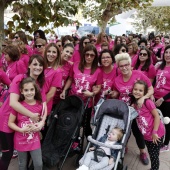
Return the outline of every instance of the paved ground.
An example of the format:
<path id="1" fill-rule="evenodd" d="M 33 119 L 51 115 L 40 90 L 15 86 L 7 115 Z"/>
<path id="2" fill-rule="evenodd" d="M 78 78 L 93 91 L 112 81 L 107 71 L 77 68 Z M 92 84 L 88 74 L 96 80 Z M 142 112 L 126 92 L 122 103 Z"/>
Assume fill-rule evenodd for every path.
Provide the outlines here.
<path id="1" fill-rule="evenodd" d="M 151 165 L 145 166 L 139 161 L 139 152 L 137 147 L 133 136 L 132 136 L 129 141 L 128 146 L 128 152 L 125 156 L 124 164 L 127 165 L 128 165 L 128 170 L 149 170 L 150 166 Z M 170 170 L 170 152 L 165 152 L 167 153 L 161 153 L 160 156 L 160 170 Z M 65 166 L 64 166 L 63 170 L 73 170 L 77 169 L 75 168 L 73 163 L 75 159 L 74 156 L 73 158 L 69 158 L 66 162 Z M 12 159 L 10 166 L 8 170 L 18 170 L 18 166 L 17 157 L 16 159 Z M 56 170 L 56 168 L 54 168 L 50 170 Z"/>

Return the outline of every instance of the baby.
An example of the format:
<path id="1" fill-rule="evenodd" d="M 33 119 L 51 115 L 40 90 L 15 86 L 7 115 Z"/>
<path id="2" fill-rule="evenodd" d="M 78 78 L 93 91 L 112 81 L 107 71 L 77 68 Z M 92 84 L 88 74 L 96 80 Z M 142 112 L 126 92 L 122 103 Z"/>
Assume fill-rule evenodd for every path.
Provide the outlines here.
<path id="1" fill-rule="evenodd" d="M 89 152 L 84 155 L 84 160 L 83 164 L 76 170 L 99 170 L 107 166 L 112 164 L 116 160 L 118 152 L 118 150 L 116 150 L 101 146 L 95 146 L 90 148 L 89 149 L 90 152 Z M 105 144 L 109 145 L 120 144 L 117 142 L 121 140 L 123 136 L 123 132 L 122 129 L 118 128 L 113 128 L 109 134 L 107 135 L 102 136 L 99 140 L 99 142 L 105 143 Z M 94 160 L 95 158 L 94 150 L 99 148 L 102 149 L 104 151 L 106 156 L 102 157 L 99 162 L 91 166 L 90 165 L 91 160 Z"/>

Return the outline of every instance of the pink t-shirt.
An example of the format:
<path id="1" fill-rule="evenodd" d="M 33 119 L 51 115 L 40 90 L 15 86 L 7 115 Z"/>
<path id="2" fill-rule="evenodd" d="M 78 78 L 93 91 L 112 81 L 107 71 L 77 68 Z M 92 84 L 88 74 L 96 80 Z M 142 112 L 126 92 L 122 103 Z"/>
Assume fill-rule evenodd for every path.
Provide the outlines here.
<path id="1" fill-rule="evenodd" d="M 3 53 L 0 59 L 0 67 L 5 71 L 6 71 L 8 64 L 4 56 L 5 56 Z"/>
<path id="2" fill-rule="evenodd" d="M 28 54 L 23 54 L 20 56 L 20 60 L 22 60 L 26 68 L 28 68 L 28 65 L 30 57 Z"/>
<path id="3" fill-rule="evenodd" d="M 80 62 L 81 58 L 80 56 L 80 52 L 77 50 L 75 50 L 71 59 L 70 60 L 70 61 L 75 62 Z"/>
<path id="4" fill-rule="evenodd" d="M 14 147 L 16 150 L 21 152 L 26 151 L 32 151 L 40 148 L 41 147 L 40 142 L 40 137 L 39 132 L 21 133 L 16 131 L 14 135 Z M 16 118 L 17 126 L 21 128 L 27 125 L 32 123 L 31 119 L 28 117 L 14 111 L 11 113 L 16 116 Z M 42 113 L 42 109 L 43 107 L 42 103 L 36 102 L 36 104 L 32 105 L 27 104 L 26 102 L 22 101 L 21 104 L 26 108 L 32 112 L 35 113 Z"/>
<path id="5" fill-rule="evenodd" d="M 152 133 L 154 126 L 154 118 L 151 112 L 152 112 L 152 110 L 156 109 L 155 104 L 149 99 L 147 99 L 144 104 L 143 104 L 141 108 L 136 108 L 137 111 L 139 115 L 138 116 L 136 119 L 138 127 L 139 127 L 139 129 L 143 135 L 145 140 L 150 141 L 152 141 Z M 160 122 L 159 126 L 158 131 L 157 133 L 160 138 L 165 135 L 165 129 L 163 124 L 160 120 Z"/>
<path id="6" fill-rule="evenodd" d="M 160 99 L 159 98 L 163 97 L 170 92 L 170 67 L 165 67 L 163 70 L 159 69 L 157 70 L 156 79 L 156 83 L 154 89 L 154 95 L 156 99 Z M 170 99 L 166 100 L 166 101 L 170 102 Z"/>
<path id="7" fill-rule="evenodd" d="M 46 95 L 49 91 L 51 87 L 56 87 L 57 89 L 61 89 L 62 87 L 62 72 L 57 69 L 58 70 L 54 70 L 54 69 L 50 67 L 50 68 L 45 69 L 44 73 L 45 75 L 45 81 L 46 79 L 44 87 L 45 89 L 45 93 Z M 50 113 L 52 108 L 53 102 L 53 97 L 47 104 L 47 112 L 49 116 Z"/>
<path id="8" fill-rule="evenodd" d="M 155 54 L 159 51 L 157 50 L 161 48 L 161 58 L 162 58 L 164 51 L 164 45 L 160 43 L 155 46 L 153 48 L 152 58 L 153 64 L 156 64 L 157 60 L 156 55 Z"/>
<path id="9" fill-rule="evenodd" d="M 99 54 L 101 51 L 101 44 L 96 44 L 95 46 Z"/>
<path id="10" fill-rule="evenodd" d="M 73 78 L 72 86 L 71 87 L 70 94 L 78 95 L 84 102 L 85 104 L 87 101 L 87 97 L 86 97 L 82 94 L 82 90 L 87 90 L 92 91 L 92 87 L 95 85 L 101 85 L 102 83 L 102 74 L 100 69 L 98 67 L 97 70 L 91 75 L 90 76 L 91 69 L 84 69 L 84 73 L 83 73 L 78 69 L 79 63 L 74 63 L 73 68 L 70 72 L 69 76 Z M 89 107 L 91 107 L 92 102 L 91 104 L 90 102 Z"/>
<path id="11" fill-rule="evenodd" d="M 7 66 L 6 74 L 9 78 L 11 81 L 19 74 L 25 74 L 27 70 L 27 68 L 25 66 L 23 61 L 21 60 L 17 61 L 8 63 L 8 68 Z"/>
<path id="12" fill-rule="evenodd" d="M 131 66 L 134 67 L 136 63 L 138 58 L 138 54 L 134 54 L 131 58 L 132 61 Z"/>
<path id="13" fill-rule="evenodd" d="M 8 95 L 5 101 L 0 109 L 0 131 L 8 133 L 12 133 L 14 131 L 8 127 L 8 119 L 10 114 L 13 110 L 14 109 L 9 106 L 10 100 L 10 96 L 11 95 Z M 21 75 L 17 75 L 13 80 L 11 84 L 8 92 L 10 93 L 14 93 L 19 95 L 20 93 L 19 85 L 23 78 L 26 78 L 27 76 L 23 74 L 19 74 Z M 44 89 L 41 89 L 42 99 L 44 102 L 45 100 L 45 96 Z"/>
<path id="14" fill-rule="evenodd" d="M 33 54 L 33 49 L 31 48 L 32 47 L 26 44 L 26 47 L 28 52 L 28 56 L 32 56 Z"/>
<path id="15" fill-rule="evenodd" d="M 156 70 L 154 66 L 153 65 L 152 63 L 149 67 L 148 71 L 143 71 L 140 69 L 144 66 L 140 65 L 138 69 L 140 71 L 150 79 L 154 79 L 156 75 Z"/>
<path id="16" fill-rule="evenodd" d="M 123 101 L 127 104 L 129 105 L 130 103 L 130 98 L 129 94 L 131 94 L 133 89 L 134 83 L 138 80 L 142 80 L 146 82 L 148 86 L 148 87 L 152 87 L 151 82 L 144 74 L 137 70 L 132 70 L 132 74 L 130 78 L 127 82 L 124 82 L 122 74 L 121 74 L 117 77 L 116 77 L 114 82 L 113 85 L 113 89 L 119 92 L 119 99 Z"/>
<path id="17" fill-rule="evenodd" d="M 72 69 L 72 64 L 70 62 L 66 62 L 62 67 L 58 69 L 61 73 L 62 71 L 62 88 L 61 89 L 57 89 L 57 91 L 54 98 L 53 103 L 53 104 L 57 104 L 61 99 L 60 98 L 60 94 L 61 94 L 67 80 L 71 69 Z"/>
<path id="18" fill-rule="evenodd" d="M 112 50 L 113 50 L 114 45 L 114 41 L 112 40 L 113 41 L 109 42 L 109 49 Z"/>

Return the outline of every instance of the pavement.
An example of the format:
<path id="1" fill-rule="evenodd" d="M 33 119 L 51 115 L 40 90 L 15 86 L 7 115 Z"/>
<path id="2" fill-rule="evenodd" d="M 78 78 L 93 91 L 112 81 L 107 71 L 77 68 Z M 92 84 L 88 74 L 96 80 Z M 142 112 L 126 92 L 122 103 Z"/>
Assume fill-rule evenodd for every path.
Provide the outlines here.
<path id="1" fill-rule="evenodd" d="M 128 143 L 128 152 L 125 154 L 124 165 L 126 165 L 128 166 L 128 170 L 149 170 L 150 168 L 150 164 L 147 166 L 144 165 L 140 162 L 139 157 L 139 151 L 138 149 L 134 138 L 132 134 Z M 160 154 L 160 170 L 170 170 L 170 150 L 169 152 L 161 153 Z M 75 157 L 71 158 L 69 158 L 67 159 L 65 164 L 63 170 L 76 170 L 75 166 L 74 168 Z M 9 167 L 8 170 L 18 170 L 18 159 L 16 158 L 14 159 L 12 159 Z M 57 168 L 55 167 L 51 169 L 49 170 L 57 170 Z"/>

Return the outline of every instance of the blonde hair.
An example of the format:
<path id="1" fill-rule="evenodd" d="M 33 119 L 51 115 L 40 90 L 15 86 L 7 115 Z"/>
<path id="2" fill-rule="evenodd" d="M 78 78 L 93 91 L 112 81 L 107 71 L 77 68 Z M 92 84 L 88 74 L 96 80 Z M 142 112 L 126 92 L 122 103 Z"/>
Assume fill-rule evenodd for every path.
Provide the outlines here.
<path id="1" fill-rule="evenodd" d="M 118 131 L 117 138 L 119 142 L 122 138 L 123 136 L 123 130 L 120 128 L 116 127 L 112 129 L 113 131 L 113 129 L 117 131 Z"/>
<path id="2" fill-rule="evenodd" d="M 35 45 L 41 43 L 44 47 L 46 45 L 46 41 L 44 39 L 40 38 L 38 38 L 37 40 L 36 38 Z"/>
<path id="3" fill-rule="evenodd" d="M 125 60 L 127 60 L 131 66 L 131 58 L 128 53 L 120 53 L 122 54 L 118 54 L 115 56 L 115 60 L 118 67 L 120 61 Z"/>
<path id="4" fill-rule="evenodd" d="M 132 42 L 128 44 L 128 48 L 130 46 L 132 46 L 133 50 L 133 52 L 135 55 L 138 51 L 138 46 L 136 42 Z M 133 38 L 133 40 L 134 40 L 134 39 Z"/>

